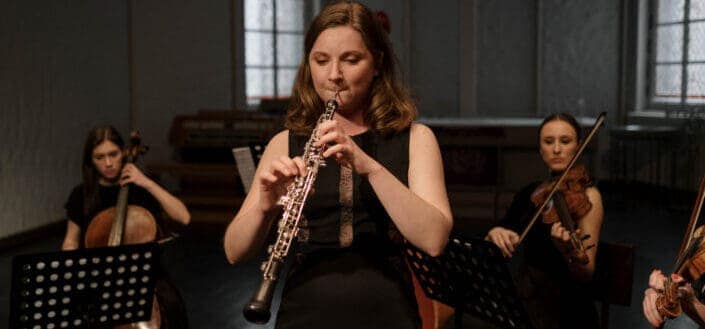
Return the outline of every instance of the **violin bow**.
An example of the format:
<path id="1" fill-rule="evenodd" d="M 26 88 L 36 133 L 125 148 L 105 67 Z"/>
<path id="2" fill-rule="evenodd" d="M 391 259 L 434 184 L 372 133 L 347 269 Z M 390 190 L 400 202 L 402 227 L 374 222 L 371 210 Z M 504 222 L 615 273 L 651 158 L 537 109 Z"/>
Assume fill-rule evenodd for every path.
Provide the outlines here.
<path id="1" fill-rule="evenodd" d="M 597 118 L 590 132 L 578 150 L 571 159 L 568 165 L 558 179 L 540 207 L 537 209 L 532 218 L 522 233 L 517 244 L 518 246 L 524 239 L 529 231 L 555 194 L 559 187 L 565 179 L 569 170 L 573 167 L 584 150 L 604 122 L 606 116 L 606 112 L 602 112 Z"/>
<path id="2" fill-rule="evenodd" d="M 690 258 L 690 254 L 696 250 L 699 243 L 693 243 L 693 238 L 697 225 L 705 198 L 705 174 L 701 180 L 699 189 L 687 228 L 679 250 L 674 273 L 678 273 L 682 265 L 686 259 Z"/>

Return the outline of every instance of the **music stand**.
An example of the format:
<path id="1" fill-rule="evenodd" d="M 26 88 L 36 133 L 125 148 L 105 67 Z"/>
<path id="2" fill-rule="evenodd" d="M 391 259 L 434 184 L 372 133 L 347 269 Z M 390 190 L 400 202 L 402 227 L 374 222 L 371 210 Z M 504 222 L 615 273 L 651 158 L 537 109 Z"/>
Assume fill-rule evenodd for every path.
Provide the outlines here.
<path id="1" fill-rule="evenodd" d="M 490 322 L 502 328 L 521 329 L 528 329 L 532 327 L 523 305 L 519 298 L 507 264 L 500 251 L 493 243 L 478 238 L 466 239 L 452 235 L 443 254 L 437 257 L 431 257 L 410 244 L 406 243 L 406 250 L 410 264 L 427 296 L 449 305 L 455 308 L 455 325 L 458 329 L 462 327 L 462 316 L 464 312 Z"/>
<path id="2" fill-rule="evenodd" d="M 248 192 L 252 184 L 257 164 L 258 164 L 264 150 L 264 145 L 257 143 L 250 143 L 249 146 L 243 147 L 236 147 L 231 150 L 236 163 L 239 176 L 243 185 L 244 191 L 246 193 Z"/>
<path id="3" fill-rule="evenodd" d="M 71 251 L 21 255 L 13 257 L 10 317 L 10 328 L 19 329 L 102 328 L 122 324 L 147 320 L 151 317 L 155 283 L 155 276 L 159 262 L 159 254 L 156 243 L 85 249 Z"/>

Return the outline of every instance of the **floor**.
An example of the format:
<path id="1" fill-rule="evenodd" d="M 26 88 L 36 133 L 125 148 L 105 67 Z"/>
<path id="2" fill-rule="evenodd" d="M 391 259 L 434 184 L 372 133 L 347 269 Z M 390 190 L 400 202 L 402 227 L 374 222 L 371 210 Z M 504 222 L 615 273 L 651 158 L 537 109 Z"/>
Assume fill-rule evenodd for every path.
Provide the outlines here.
<path id="1" fill-rule="evenodd" d="M 631 307 L 611 306 L 609 320 L 611 328 L 650 328 L 641 315 L 641 299 L 651 268 L 669 269 L 673 264 L 675 255 L 689 217 L 694 195 L 690 193 L 676 193 L 647 187 L 622 184 L 601 185 L 606 212 L 602 240 L 629 244 L 635 246 L 635 262 Z M 272 320 L 265 326 L 247 323 L 242 316 L 242 307 L 248 302 L 255 287 L 260 282 L 259 265 L 261 257 L 247 264 L 236 266 L 227 265 L 222 247 L 223 224 L 193 225 L 178 238 L 164 246 L 164 262 L 174 281 L 181 291 L 186 302 L 190 328 L 272 328 Z M 11 267 L 12 257 L 19 254 L 54 251 L 60 247 L 61 234 L 53 234 L 43 239 L 7 250 L 0 251 L 0 323 L 8 324 Z M 684 317 L 668 322 L 667 328 L 696 328 L 696 324 Z M 276 300 L 272 313 L 276 312 Z"/>

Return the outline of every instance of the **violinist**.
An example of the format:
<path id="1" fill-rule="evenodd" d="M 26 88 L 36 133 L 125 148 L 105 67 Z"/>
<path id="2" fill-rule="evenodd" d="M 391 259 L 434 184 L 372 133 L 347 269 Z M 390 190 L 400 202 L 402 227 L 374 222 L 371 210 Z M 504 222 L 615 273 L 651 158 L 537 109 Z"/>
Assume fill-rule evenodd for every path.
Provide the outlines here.
<path id="1" fill-rule="evenodd" d="M 115 206 L 120 186 L 132 183 L 128 203 L 141 206 L 149 211 L 156 219 L 158 228 L 163 224 L 160 219 L 162 210 L 173 220 L 184 225 L 189 223 L 190 215 L 185 205 L 178 199 L 145 175 L 133 163 L 125 163 L 123 152 L 125 144 L 116 129 L 111 126 L 100 126 L 90 131 L 84 145 L 82 165 L 83 182 L 73 189 L 65 205 L 68 220 L 66 233 L 61 250 L 72 250 L 84 247 L 85 232 L 96 215 L 103 210 Z M 162 328 L 186 328 L 188 324 L 185 315 L 184 305 L 178 292 L 171 282 L 165 277 L 157 280 L 156 293 L 162 313 Z"/>
<path id="2" fill-rule="evenodd" d="M 524 300 L 530 317 L 536 328 L 598 328 L 597 312 L 585 284 L 591 280 L 595 267 L 596 248 L 586 248 L 581 261 L 576 260 L 574 246 L 569 228 L 564 226 L 560 220 L 546 221 L 552 211 L 555 218 L 555 206 L 548 206 L 542 214 L 542 220 L 531 227 L 526 236 L 523 262 L 520 267 L 522 275 L 518 279 L 519 293 Z M 496 244 L 508 259 L 516 253 L 520 239 L 519 233 L 527 227 L 530 218 L 536 211 L 537 206 L 544 201 L 539 199 L 551 186 L 550 182 L 563 173 L 582 143 L 580 126 L 571 114 L 560 113 L 546 117 L 539 128 L 540 155 L 548 168 L 550 179 L 546 182 L 535 182 L 521 189 L 515 196 L 505 216 L 500 223 L 489 231 L 486 238 Z M 569 172 L 564 187 L 558 188 L 567 202 L 567 207 L 577 227 L 575 231 L 585 246 L 597 245 L 603 218 L 603 209 L 600 193 L 580 167 L 574 167 Z"/>
<path id="3" fill-rule="evenodd" d="M 702 328 L 705 327 L 705 304 L 703 304 L 703 295 L 702 282 L 699 281 L 693 284 L 685 282 L 684 278 L 677 274 L 672 274 L 671 278 L 676 285 L 678 285 L 676 295 L 679 306 L 682 311 Z M 659 313 L 657 305 L 657 299 L 663 295 L 667 279 L 661 270 L 655 268 L 650 275 L 649 280 L 649 288 L 646 289 L 642 304 L 644 315 L 653 328 L 658 328 L 662 326 L 665 320 L 663 316 Z M 693 285 L 698 286 L 697 292 Z"/>

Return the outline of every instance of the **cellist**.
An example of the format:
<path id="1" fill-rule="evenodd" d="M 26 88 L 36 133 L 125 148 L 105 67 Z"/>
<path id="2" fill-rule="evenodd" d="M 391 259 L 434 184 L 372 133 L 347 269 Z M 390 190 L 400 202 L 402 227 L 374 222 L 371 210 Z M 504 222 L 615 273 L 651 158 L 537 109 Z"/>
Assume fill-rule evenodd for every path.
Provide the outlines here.
<path id="1" fill-rule="evenodd" d="M 72 250 L 84 247 L 85 233 L 94 217 L 103 210 L 115 206 L 121 185 L 132 184 L 128 203 L 141 206 L 149 211 L 157 221 L 157 227 L 161 227 L 162 209 L 171 220 L 186 225 L 190 220 L 190 213 L 182 202 L 141 172 L 138 167 L 131 163 L 125 163 L 123 152 L 125 144 L 114 126 L 101 126 L 92 129 L 85 140 L 82 164 L 83 182 L 73 189 L 65 205 L 67 217 L 67 229 L 61 250 Z M 162 310 L 162 323 L 170 324 L 161 328 L 187 328 L 188 324 L 183 302 L 178 291 L 165 275 L 157 281 L 156 291 L 157 299 Z"/>
<path id="2" fill-rule="evenodd" d="M 574 260 L 569 230 L 559 220 L 550 224 L 539 223 L 529 228 L 521 270 L 522 275 L 518 279 L 519 292 L 527 307 L 527 311 L 535 327 L 542 329 L 549 328 L 598 328 L 597 312 L 590 296 L 584 287 L 584 283 L 591 280 L 595 267 L 596 248 L 588 248 L 583 255 L 583 261 Z M 564 112 L 546 117 L 539 128 L 539 151 L 552 179 L 564 172 L 581 146 L 581 129 L 574 117 Z M 489 231 L 486 238 L 496 244 L 505 256 L 509 258 L 514 254 L 521 239 L 518 233 L 528 227 L 529 218 L 537 210 L 536 196 L 545 192 L 545 184 L 537 181 L 521 189 L 515 196 L 503 220 Z M 585 182 L 581 186 L 583 202 L 580 213 L 573 218 L 577 225 L 582 238 L 587 237 L 583 242 L 587 246 L 596 244 L 599 238 L 603 217 L 603 210 L 600 192 L 591 184 L 589 179 L 576 178 Z M 577 197 L 565 191 L 565 200 Z M 545 222 L 547 212 L 543 212 L 541 220 Z"/>

